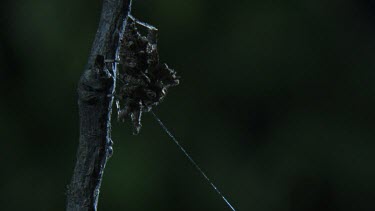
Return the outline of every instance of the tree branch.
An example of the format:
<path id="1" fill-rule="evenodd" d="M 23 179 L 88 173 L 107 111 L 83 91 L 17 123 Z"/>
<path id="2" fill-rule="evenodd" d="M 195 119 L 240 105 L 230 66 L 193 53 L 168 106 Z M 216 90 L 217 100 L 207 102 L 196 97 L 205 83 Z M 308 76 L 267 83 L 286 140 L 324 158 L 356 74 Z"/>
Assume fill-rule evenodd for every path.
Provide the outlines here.
<path id="1" fill-rule="evenodd" d="M 78 90 L 79 100 L 80 134 L 76 165 L 70 185 L 68 185 L 66 211 L 96 211 L 97 207 L 98 197 L 103 173 L 107 160 L 112 155 L 111 126 L 111 117 L 113 97 L 116 81 L 116 73 L 114 68 L 107 68 L 104 62 L 105 59 L 115 59 L 117 49 L 119 42 L 120 33 L 125 26 L 131 7 L 131 0 L 104 0 L 99 25 L 93 45 L 89 56 L 87 65 L 79 81 Z"/>

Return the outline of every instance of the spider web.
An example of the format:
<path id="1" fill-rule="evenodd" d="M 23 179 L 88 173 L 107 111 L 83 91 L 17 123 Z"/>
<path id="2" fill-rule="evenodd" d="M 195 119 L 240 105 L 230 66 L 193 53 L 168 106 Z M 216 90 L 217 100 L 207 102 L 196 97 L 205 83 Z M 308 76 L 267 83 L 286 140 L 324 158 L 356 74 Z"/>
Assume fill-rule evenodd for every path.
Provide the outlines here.
<path id="1" fill-rule="evenodd" d="M 226 204 L 232 211 L 236 211 L 236 210 L 221 192 L 214 184 L 199 166 L 192 158 L 189 154 L 178 141 L 151 109 L 148 111 L 152 114 L 155 119 L 163 129 L 178 147 L 197 170 L 204 178 L 210 185 L 214 190 L 223 200 Z M 133 16 L 129 15 L 129 19 L 127 21 L 131 20 L 142 26 L 151 30 L 157 30 L 156 28 L 144 22 L 142 22 L 134 18 Z M 125 31 L 126 31 L 125 24 L 124 24 L 120 31 L 120 41 L 119 46 L 121 46 L 121 41 L 123 38 Z M 111 61 L 114 62 L 119 61 L 121 52 L 120 53 L 120 48 L 118 48 L 117 47 L 115 60 Z M 116 76 L 119 76 L 119 70 L 117 70 L 117 66 L 115 64 L 114 67 L 114 74 L 116 74 Z M 118 113 L 120 110 L 120 104 L 119 100 L 116 100 L 116 105 Z M 124 81 L 122 81 L 121 77 L 115 77 L 117 78 L 124 83 Z M 119 112 L 118 115 L 119 117 Z M 139 120 L 140 122 L 140 117 Z"/>

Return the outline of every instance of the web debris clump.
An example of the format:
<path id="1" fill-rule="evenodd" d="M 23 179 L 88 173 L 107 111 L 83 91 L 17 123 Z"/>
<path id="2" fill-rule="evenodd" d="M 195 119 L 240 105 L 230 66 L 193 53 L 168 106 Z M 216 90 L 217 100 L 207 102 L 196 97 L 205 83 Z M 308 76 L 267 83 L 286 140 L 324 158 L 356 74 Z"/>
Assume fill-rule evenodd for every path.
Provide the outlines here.
<path id="1" fill-rule="evenodd" d="M 121 84 L 117 95 L 116 103 L 118 111 L 118 119 L 122 121 L 130 117 L 133 124 L 134 134 L 138 134 L 141 128 L 141 118 L 143 112 L 150 112 L 163 129 L 169 136 L 204 178 L 224 201 L 231 210 L 235 211 L 235 209 L 229 202 L 182 146 L 151 109 L 160 103 L 166 95 L 168 88 L 179 84 L 179 78 L 174 70 L 168 67 L 167 64 L 159 62 L 159 55 L 157 49 L 157 28 L 137 20 L 130 15 L 122 38 L 120 41 L 118 71 L 118 78 Z M 138 30 L 137 25 L 144 27 L 148 30 L 147 36 L 143 36 Z M 120 100 L 124 105 L 122 108 L 120 104 Z"/>
<path id="2" fill-rule="evenodd" d="M 166 96 L 168 88 L 179 84 L 179 78 L 174 70 L 168 67 L 166 63 L 159 63 L 159 54 L 157 48 L 157 36 L 158 30 L 154 27 L 139 21 L 133 17 L 129 16 L 127 25 L 123 37 L 120 42 L 120 47 L 119 56 L 120 62 L 118 65 L 118 77 L 120 85 L 118 93 L 116 103 L 118 110 L 118 120 L 123 121 L 130 116 L 132 122 L 135 134 L 139 134 L 141 127 L 141 121 L 142 113 L 151 111 L 152 108 L 160 103 Z M 146 28 L 148 32 L 146 36 L 141 35 L 137 27 L 139 25 Z M 123 105 L 121 108 L 121 102 Z"/>

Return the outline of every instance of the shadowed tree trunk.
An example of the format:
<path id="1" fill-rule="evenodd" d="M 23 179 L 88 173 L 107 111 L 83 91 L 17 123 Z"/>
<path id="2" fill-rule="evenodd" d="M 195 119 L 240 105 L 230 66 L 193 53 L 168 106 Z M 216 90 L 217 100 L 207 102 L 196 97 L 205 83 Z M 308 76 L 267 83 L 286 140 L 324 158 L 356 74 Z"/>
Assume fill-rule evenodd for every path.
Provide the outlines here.
<path id="1" fill-rule="evenodd" d="M 98 197 L 103 173 L 107 160 L 112 155 L 111 126 L 111 117 L 113 97 L 116 81 L 116 70 L 104 64 L 104 59 L 115 59 L 117 49 L 119 42 L 120 33 L 124 29 L 131 6 L 131 0 L 103 0 L 103 4 L 99 26 L 96 35 L 88 60 L 87 65 L 79 81 L 78 90 L 79 100 L 78 98 L 80 125 L 80 133 L 76 164 L 71 182 L 68 188 L 67 195 L 66 210 L 71 211 L 93 211 L 97 210 Z"/>

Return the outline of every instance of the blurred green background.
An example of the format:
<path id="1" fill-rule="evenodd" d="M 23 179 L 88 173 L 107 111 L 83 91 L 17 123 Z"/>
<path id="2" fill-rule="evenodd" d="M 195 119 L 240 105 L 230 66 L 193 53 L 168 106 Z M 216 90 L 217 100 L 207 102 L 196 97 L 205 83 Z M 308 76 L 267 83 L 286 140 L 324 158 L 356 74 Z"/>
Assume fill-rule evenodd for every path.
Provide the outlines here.
<path id="1" fill-rule="evenodd" d="M 315 210 L 364 211 L 375 210 L 375 16 L 375 3 L 370 0 L 327 1 L 319 0 L 286 1 L 254 0 L 215 1 L 193 0 L 134 0 L 133 15 L 160 28 L 159 45 L 161 57 L 183 77 L 181 85 L 170 90 L 167 98 L 155 111 L 238 210 L 243 211 L 311 211 Z M 101 6 L 101 1 L 18 0 L 5 2 L 1 4 L 0 63 L 0 150 L 1 171 L 0 194 L 0 210 L 64 210 L 66 186 L 72 175 L 78 138 L 77 82 L 84 68 L 97 27 Z M 114 153 L 106 168 L 99 201 L 99 210 L 177 210 L 182 211 L 229 210 L 221 199 L 202 178 L 152 118 L 151 114 L 144 114 L 141 135 L 132 136 L 130 124 L 113 122 Z"/>

